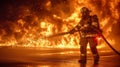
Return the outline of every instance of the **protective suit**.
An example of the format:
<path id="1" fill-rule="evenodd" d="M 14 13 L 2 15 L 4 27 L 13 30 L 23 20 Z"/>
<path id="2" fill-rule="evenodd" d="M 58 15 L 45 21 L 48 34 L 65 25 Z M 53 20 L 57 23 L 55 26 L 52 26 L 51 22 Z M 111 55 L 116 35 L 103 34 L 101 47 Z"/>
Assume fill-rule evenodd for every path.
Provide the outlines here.
<path id="1" fill-rule="evenodd" d="M 81 10 L 82 17 L 81 20 L 76 27 L 71 30 L 70 33 L 73 34 L 75 30 L 81 30 L 79 31 L 80 37 L 80 52 L 81 52 L 80 56 L 81 60 L 80 58 L 79 62 L 86 63 L 87 52 L 87 48 L 86 50 L 88 42 L 90 46 L 90 50 L 91 49 L 94 59 L 94 64 L 97 64 L 99 60 L 99 55 L 96 47 L 98 43 L 96 39 L 97 36 L 99 36 L 99 32 L 97 30 L 96 32 L 96 28 L 98 30 L 100 30 L 99 24 L 98 20 L 97 15 L 95 15 L 91 16 L 90 13 L 92 11 L 88 10 L 89 9 L 85 7 L 84 6 Z"/>

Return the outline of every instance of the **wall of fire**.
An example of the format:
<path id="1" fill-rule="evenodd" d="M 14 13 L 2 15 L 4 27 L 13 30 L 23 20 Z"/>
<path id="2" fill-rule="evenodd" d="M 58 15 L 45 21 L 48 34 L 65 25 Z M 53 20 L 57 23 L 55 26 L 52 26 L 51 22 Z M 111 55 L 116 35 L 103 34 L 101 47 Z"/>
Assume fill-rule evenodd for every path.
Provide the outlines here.
<path id="1" fill-rule="evenodd" d="M 43 37 L 48 35 L 52 35 L 57 33 L 64 32 L 71 30 L 80 20 L 81 16 L 80 12 L 80 8 L 84 6 L 88 7 L 91 11 L 92 10 L 91 14 L 97 14 L 98 16 L 101 28 L 102 30 L 103 28 L 103 33 L 110 42 L 117 48 L 118 48 L 120 40 L 119 38 L 120 36 L 120 6 L 120 0 L 28 0 L 5 0 L 1 0 L 0 5 L 0 45 L 3 46 L 15 46 L 19 45 L 23 46 L 35 46 L 39 47 L 50 46 L 66 47 L 70 47 L 79 46 L 79 37 L 78 33 L 76 33 L 73 35 L 67 35 L 55 38 L 49 39 L 44 39 Z"/>

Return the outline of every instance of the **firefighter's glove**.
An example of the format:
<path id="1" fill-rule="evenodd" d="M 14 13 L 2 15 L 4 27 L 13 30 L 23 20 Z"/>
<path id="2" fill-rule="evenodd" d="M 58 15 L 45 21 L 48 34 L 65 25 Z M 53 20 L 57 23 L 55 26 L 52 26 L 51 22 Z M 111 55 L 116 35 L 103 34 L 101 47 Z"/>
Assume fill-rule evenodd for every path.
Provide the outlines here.
<path id="1" fill-rule="evenodd" d="M 74 31 L 76 30 L 72 29 L 69 33 L 72 34 L 74 34 Z"/>

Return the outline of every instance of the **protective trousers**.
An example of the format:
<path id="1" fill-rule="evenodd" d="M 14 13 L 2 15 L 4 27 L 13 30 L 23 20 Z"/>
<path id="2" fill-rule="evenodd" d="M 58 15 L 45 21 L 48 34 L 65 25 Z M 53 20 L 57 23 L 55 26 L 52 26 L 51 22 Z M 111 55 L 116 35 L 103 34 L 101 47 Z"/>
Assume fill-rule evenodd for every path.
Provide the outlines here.
<path id="1" fill-rule="evenodd" d="M 87 54 L 86 56 L 87 52 L 87 48 L 86 50 L 87 46 L 88 42 L 90 46 L 90 48 L 91 49 L 94 59 L 94 63 L 97 63 L 99 60 L 99 55 L 96 47 L 97 45 L 97 39 L 96 41 L 95 37 L 82 37 L 80 41 L 80 50 L 81 54 L 80 57 L 83 62 L 86 62 L 86 58 Z"/>

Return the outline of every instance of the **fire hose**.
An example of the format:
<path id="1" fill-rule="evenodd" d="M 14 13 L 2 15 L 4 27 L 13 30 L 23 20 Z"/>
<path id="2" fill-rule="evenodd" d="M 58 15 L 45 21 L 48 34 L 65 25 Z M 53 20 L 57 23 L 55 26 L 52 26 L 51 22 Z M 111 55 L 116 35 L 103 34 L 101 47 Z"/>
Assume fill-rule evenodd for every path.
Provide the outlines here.
<path id="1" fill-rule="evenodd" d="M 113 47 L 107 40 L 102 33 L 100 29 L 99 31 L 97 28 L 91 27 L 98 32 L 101 36 L 102 38 L 107 44 L 116 54 L 120 56 L 120 53 L 114 48 Z"/>
<path id="2" fill-rule="evenodd" d="M 102 33 L 103 32 L 100 32 L 97 30 L 101 35 L 100 35 L 102 38 L 107 44 L 116 54 L 120 56 L 120 53 L 114 48 L 113 47 L 106 39 Z M 63 35 L 70 34 L 70 32 L 62 32 L 64 33 L 60 33 L 53 35 L 46 37 L 49 38 L 60 36 Z M 74 31 L 76 32 L 80 31 L 78 30 Z M 94 29 L 95 29 L 95 28 L 94 27 Z"/>
<path id="3" fill-rule="evenodd" d="M 114 48 L 113 47 L 106 39 L 102 33 L 101 32 L 101 36 L 102 38 L 113 51 L 120 56 L 120 53 Z"/>

